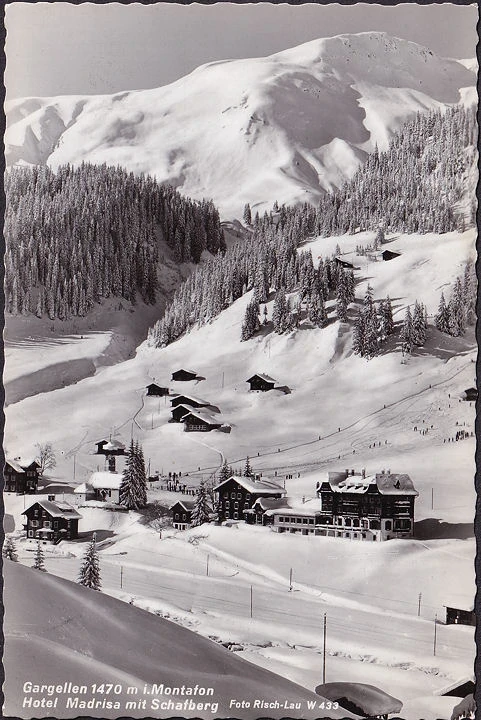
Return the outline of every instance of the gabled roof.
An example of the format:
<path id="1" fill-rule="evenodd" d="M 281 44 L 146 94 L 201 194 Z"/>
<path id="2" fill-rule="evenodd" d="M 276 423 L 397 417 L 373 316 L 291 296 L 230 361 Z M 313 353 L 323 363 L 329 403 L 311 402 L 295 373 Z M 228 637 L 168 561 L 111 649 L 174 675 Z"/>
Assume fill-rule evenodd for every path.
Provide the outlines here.
<path id="1" fill-rule="evenodd" d="M 172 510 L 175 506 L 179 504 L 183 507 L 186 512 L 192 511 L 195 505 L 195 501 L 193 500 L 186 500 L 180 499 L 170 506 L 169 509 Z"/>
<path id="2" fill-rule="evenodd" d="M 25 473 L 25 471 L 23 467 L 18 463 L 18 461 L 7 459 L 5 461 L 5 465 L 8 465 L 14 470 L 18 473 Z"/>
<path id="3" fill-rule="evenodd" d="M 23 469 L 27 469 L 31 467 L 32 465 L 36 465 L 39 469 L 40 467 L 40 463 L 34 458 L 28 458 L 18 457 L 14 459 Z"/>
<path id="4" fill-rule="evenodd" d="M 275 510 L 281 508 L 288 508 L 287 498 L 284 498 L 259 497 L 256 501 L 253 507 L 257 506 L 266 511 L 271 510 Z"/>
<path id="5" fill-rule="evenodd" d="M 152 387 L 157 387 L 163 389 L 168 389 L 168 387 L 157 384 L 159 383 L 152 382 L 146 386 L 147 388 Z"/>
<path id="6" fill-rule="evenodd" d="M 177 393 L 175 396 L 170 399 L 171 403 L 172 403 L 180 398 L 184 398 L 206 406 L 210 405 L 210 402 L 200 398 L 183 393 Z"/>
<path id="7" fill-rule="evenodd" d="M 123 476 L 122 474 L 103 471 L 98 471 L 93 473 L 87 481 L 86 485 L 94 489 L 119 489 L 122 482 Z"/>
<path id="8" fill-rule="evenodd" d="M 217 490 L 223 486 L 223 485 L 231 480 L 235 481 L 249 492 L 254 494 L 267 495 L 281 494 L 285 495 L 286 492 L 284 488 L 276 483 L 268 480 L 256 480 L 251 477 L 237 476 L 233 475 L 213 488 Z"/>
<path id="9" fill-rule="evenodd" d="M 125 450 L 125 446 L 122 442 L 114 440 L 112 440 L 104 444 L 103 449 L 106 450 L 118 450 L 122 449 Z"/>
<path id="10" fill-rule="evenodd" d="M 74 489 L 74 493 L 79 494 L 83 494 L 88 492 L 88 488 L 86 483 L 82 483 L 82 484 L 78 486 Z"/>
<path id="11" fill-rule="evenodd" d="M 210 425 L 216 425 L 220 426 L 221 424 L 218 418 L 216 418 L 208 412 L 201 411 L 194 408 L 189 408 L 187 414 L 181 418 L 181 422 L 185 422 L 188 416 L 189 415 L 193 416 L 199 419 L 203 422 Z"/>
<path id="12" fill-rule="evenodd" d="M 173 371 L 172 375 L 173 374 L 180 372 L 185 372 L 190 374 L 197 375 L 197 372 L 186 368 L 180 368 L 177 370 Z"/>
<path id="13" fill-rule="evenodd" d="M 37 502 L 31 505 L 28 509 L 24 510 L 21 514 L 26 514 L 33 507 L 38 504 L 42 508 L 52 517 L 59 517 L 67 519 L 80 519 L 82 516 L 71 506 L 67 503 L 57 503 L 47 500 L 38 500 Z"/>
<path id="14" fill-rule="evenodd" d="M 246 382 L 250 382 L 256 377 L 261 379 L 267 382 L 271 382 L 275 383 L 277 381 L 268 375 L 261 373 L 255 373 L 252 377 L 247 380 Z"/>

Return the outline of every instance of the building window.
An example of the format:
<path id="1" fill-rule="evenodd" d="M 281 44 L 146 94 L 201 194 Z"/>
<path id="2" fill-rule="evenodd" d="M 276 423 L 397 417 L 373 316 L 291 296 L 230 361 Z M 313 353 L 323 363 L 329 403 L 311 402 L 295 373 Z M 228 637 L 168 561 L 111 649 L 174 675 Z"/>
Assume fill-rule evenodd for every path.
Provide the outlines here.
<path id="1" fill-rule="evenodd" d="M 58 520 L 55 520 L 53 524 L 54 529 L 58 529 Z"/>
<path id="2" fill-rule="evenodd" d="M 249 493 L 246 494 L 246 499 L 250 499 L 251 498 L 251 494 Z"/>
<path id="3" fill-rule="evenodd" d="M 237 499 L 242 499 L 242 494 L 243 493 L 239 492 L 237 494 Z"/>
<path id="4" fill-rule="evenodd" d="M 46 528 L 50 528 L 51 526 L 51 522 L 47 520 L 45 520 L 43 524 L 44 527 Z"/>
<path id="5" fill-rule="evenodd" d="M 224 499 L 228 499 L 229 495 L 228 493 L 224 493 L 223 496 Z"/>
<path id="6" fill-rule="evenodd" d="M 231 499 L 235 499 L 236 495 L 235 491 L 234 493 L 233 491 L 231 494 Z"/>
<path id="7" fill-rule="evenodd" d="M 34 511 L 34 516 L 36 519 L 39 515 L 39 511 L 37 507 Z"/>
<path id="8" fill-rule="evenodd" d="M 236 500 L 236 502 L 234 502 L 234 508 L 237 510 L 239 508 L 239 504 Z"/>
<path id="9" fill-rule="evenodd" d="M 392 527 L 392 522 L 389 520 L 388 519 L 385 523 L 385 530 L 387 531 L 391 531 Z"/>
<path id="10" fill-rule="evenodd" d="M 354 518 L 352 521 L 352 526 L 355 527 L 359 527 L 359 520 L 358 518 Z"/>
<path id="11" fill-rule="evenodd" d="M 351 519 L 349 518 L 345 518 L 345 526 L 347 527 L 351 527 Z"/>
<path id="12" fill-rule="evenodd" d="M 302 524 L 308 524 L 308 519 L 306 518 L 304 518 L 302 522 L 304 523 Z"/>
<path id="13" fill-rule="evenodd" d="M 361 524 L 362 524 L 362 528 L 367 529 L 369 529 L 369 520 L 367 519 L 362 519 Z M 365 537 L 365 534 L 363 534 L 363 537 Z"/>
<path id="14" fill-rule="evenodd" d="M 28 530 L 28 537 L 34 537 L 34 531 L 32 530 Z"/>
<path id="15" fill-rule="evenodd" d="M 233 517 L 235 518 L 233 519 L 238 519 L 238 512 L 234 512 Z"/>
<path id="16" fill-rule="evenodd" d="M 34 527 L 38 527 L 39 525 L 39 521 L 37 520 L 32 520 L 31 522 L 31 526 Z"/>
<path id="17" fill-rule="evenodd" d="M 182 515 L 182 520 L 185 521 L 186 519 L 186 515 L 184 512 Z"/>
<path id="18" fill-rule="evenodd" d="M 179 513 L 175 513 L 175 520 L 178 520 L 179 518 Z"/>

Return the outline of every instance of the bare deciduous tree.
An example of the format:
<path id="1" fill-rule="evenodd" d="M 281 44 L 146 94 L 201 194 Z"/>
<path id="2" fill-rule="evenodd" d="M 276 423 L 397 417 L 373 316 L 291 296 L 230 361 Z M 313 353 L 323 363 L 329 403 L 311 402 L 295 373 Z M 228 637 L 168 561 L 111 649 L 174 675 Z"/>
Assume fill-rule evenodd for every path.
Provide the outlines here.
<path id="1" fill-rule="evenodd" d="M 52 469 L 57 466 L 56 459 L 54 451 L 51 443 L 49 442 L 42 444 L 38 443 L 36 446 L 38 449 L 38 461 L 40 465 L 39 472 L 42 476 L 46 470 Z"/>

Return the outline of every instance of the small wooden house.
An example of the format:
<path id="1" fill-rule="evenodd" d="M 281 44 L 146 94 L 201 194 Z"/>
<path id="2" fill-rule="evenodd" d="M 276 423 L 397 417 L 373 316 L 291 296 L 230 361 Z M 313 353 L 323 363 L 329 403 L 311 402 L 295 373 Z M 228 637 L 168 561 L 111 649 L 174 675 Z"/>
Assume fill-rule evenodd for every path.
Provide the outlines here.
<path id="1" fill-rule="evenodd" d="M 78 538 L 78 521 L 82 517 L 70 504 L 63 502 L 56 502 L 53 500 L 40 500 L 21 513 L 26 516 L 26 522 L 24 526 L 26 530 L 28 538 L 34 538 L 55 544 L 63 540 L 69 540 Z"/>
<path id="2" fill-rule="evenodd" d="M 209 432 L 219 428 L 223 425 L 216 418 L 207 412 L 193 409 L 191 409 L 187 414 L 183 416 L 182 421 L 184 424 L 184 431 L 189 432 L 197 431 L 198 432 Z"/>
<path id="3" fill-rule="evenodd" d="M 147 391 L 147 396 L 156 396 L 161 397 L 169 395 L 169 388 L 160 386 L 155 383 L 151 383 L 146 387 Z"/>
<path id="4" fill-rule="evenodd" d="M 216 494 L 216 507 L 220 521 L 224 521 L 228 519 L 240 520 L 244 519 L 244 512 L 252 508 L 258 499 L 263 498 L 281 499 L 286 493 L 285 489 L 276 483 L 269 480 L 259 479 L 258 480 L 251 477 L 237 476 L 233 476 L 215 486 L 213 489 Z"/>
<path id="5" fill-rule="evenodd" d="M 274 389 L 276 381 L 268 375 L 259 373 L 254 375 L 245 382 L 250 383 L 250 391 L 268 391 Z"/>
<path id="6" fill-rule="evenodd" d="M 476 615 L 473 603 L 465 602 L 461 602 L 457 601 L 455 606 L 450 606 L 446 605 L 446 625 L 453 624 L 458 624 L 472 626 L 476 626 Z"/>
<path id="7" fill-rule="evenodd" d="M 192 408 L 184 405 L 179 405 L 172 408 L 171 412 L 172 416 L 171 422 L 175 422 L 180 423 L 185 416 L 192 410 Z"/>
<path id="8" fill-rule="evenodd" d="M 470 401 L 476 402 L 478 398 L 478 392 L 477 388 L 472 387 L 467 389 L 464 392 L 464 399 L 467 401 L 472 402 Z"/>
<path id="9" fill-rule="evenodd" d="M 21 458 L 17 458 L 13 460 L 6 459 L 4 469 L 4 488 L 5 492 L 14 492 L 20 494 L 36 494 L 38 486 L 38 478 L 40 466 L 36 460 L 25 460 Z"/>
<path id="10" fill-rule="evenodd" d="M 123 479 L 123 475 L 118 473 L 98 471 L 93 473 L 85 484 L 89 495 L 89 499 L 104 501 L 119 504 L 119 499 L 120 487 Z"/>
<path id="11" fill-rule="evenodd" d="M 106 456 L 111 455 L 119 456 L 125 454 L 125 445 L 119 441 L 115 440 L 105 440 L 105 439 L 96 443 L 97 447 L 97 451 L 96 454 L 102 454 Z"/>
<path id="12" fill-rule="evenodd" d="M 354 269 L 354 265 L 351 263 L 345 260 L 340 259 L 339 257 L 335 257 L 335 262 L 337 266 L 347 269 Z"/>
<path id="13" fill-rule="evenodd" d="M 170 400 L 172 408 L 181 405 L 188 406 L 194 408 L 198 408 L 207 407 L 210 405 L 209 401 L 196 397 L 183 394 L 179 394 L 174 397 Z"/>
<path id="14" fill-rule="evenodd" d="M 400 253 L 389 250 L 383 250 L 382 255 L 383 261 L 388 261 L 396 258 L 400 256 L 402 254 Z"/>
<path id="15" fill-rule="evenodd" d="M 197 373 L 193 371 L 182 368 L 172 373 L 172 381 L 191 381 L 197 379 Z"/>
<path id="16" fill-rule="evenodd" d="M 170 507 L 172 514 L 172 524 L 175 529 L 182 530 L 188 529 L 191 525 L 191 515 L 196 501 L 191 500 L 180 500 Z"/>

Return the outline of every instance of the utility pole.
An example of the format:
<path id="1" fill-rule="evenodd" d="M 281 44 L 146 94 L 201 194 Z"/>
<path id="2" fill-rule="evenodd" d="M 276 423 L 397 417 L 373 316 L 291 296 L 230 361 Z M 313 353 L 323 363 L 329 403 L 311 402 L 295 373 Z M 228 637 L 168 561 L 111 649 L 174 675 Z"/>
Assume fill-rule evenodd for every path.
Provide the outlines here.
<path id="1" fill-rule="evenodd" d="M 207 555 L 206 564 L 206 576 L 209 576 L 209 554 Z"/>
<path id="2" fill-rule="evenodd" d="M 433 655 L 436 656 L 436 652 L 437 632 L 437 614 L 435 615 L 434 624 L 434 632 L 433 651 Z"/>
<path id="3" fill-rule="evenodd" d="M 434 509 L 434 488 L 432 488 L 431 491 L 431 509 Z"/>
<path id="4" fill-rule="evenodd" d="M 292 591 L 293 588 L 292 583 L 292 576 L 293 572 L 291 567 L 290 569 L 289 580 L 289 591 Z"/>
<path id="5" fill-rule="evenodd" d="M 222 390 L 224 387 L 224 378 L 225 374 L 223 370 L 222 375 Z"/>
<path id="6" fill-rule="evenodd" d="M 121 566 L 120 569 L 120 587 L 122 590 L 123 586 L 123 566 Z"/>
<path id="7" fill-rule="evenodd" d="M 420 615 L 421 609 L 421 605 L 422 593 L 419 593 L 418 598 L 418 618 Z"/>
<path id="8" fill-rule="evenodd" d="M 153 414 L 152 412 L 151 419 L 151 429 L 153 429 Z"/>
<path id="9" fill-rule="evenodd" d="M 324 613 L 323 624 L 323 671 L 322 669 L 323 685 L 326 681 L 326 643 L 327 621 L 327 615 L 328 614 Z"/>
<path id="10" fill-rule="evenodd" d="M 76 456 L 74 453 L 73 458 L 73 478 L 75 481 L 76 475 Z"/>
<path id="11" fill-rule="evenodd" d="M 251 620 L 253 616 L 253 587 L 254 586 L 250 585 L 250 616 Z"/>

